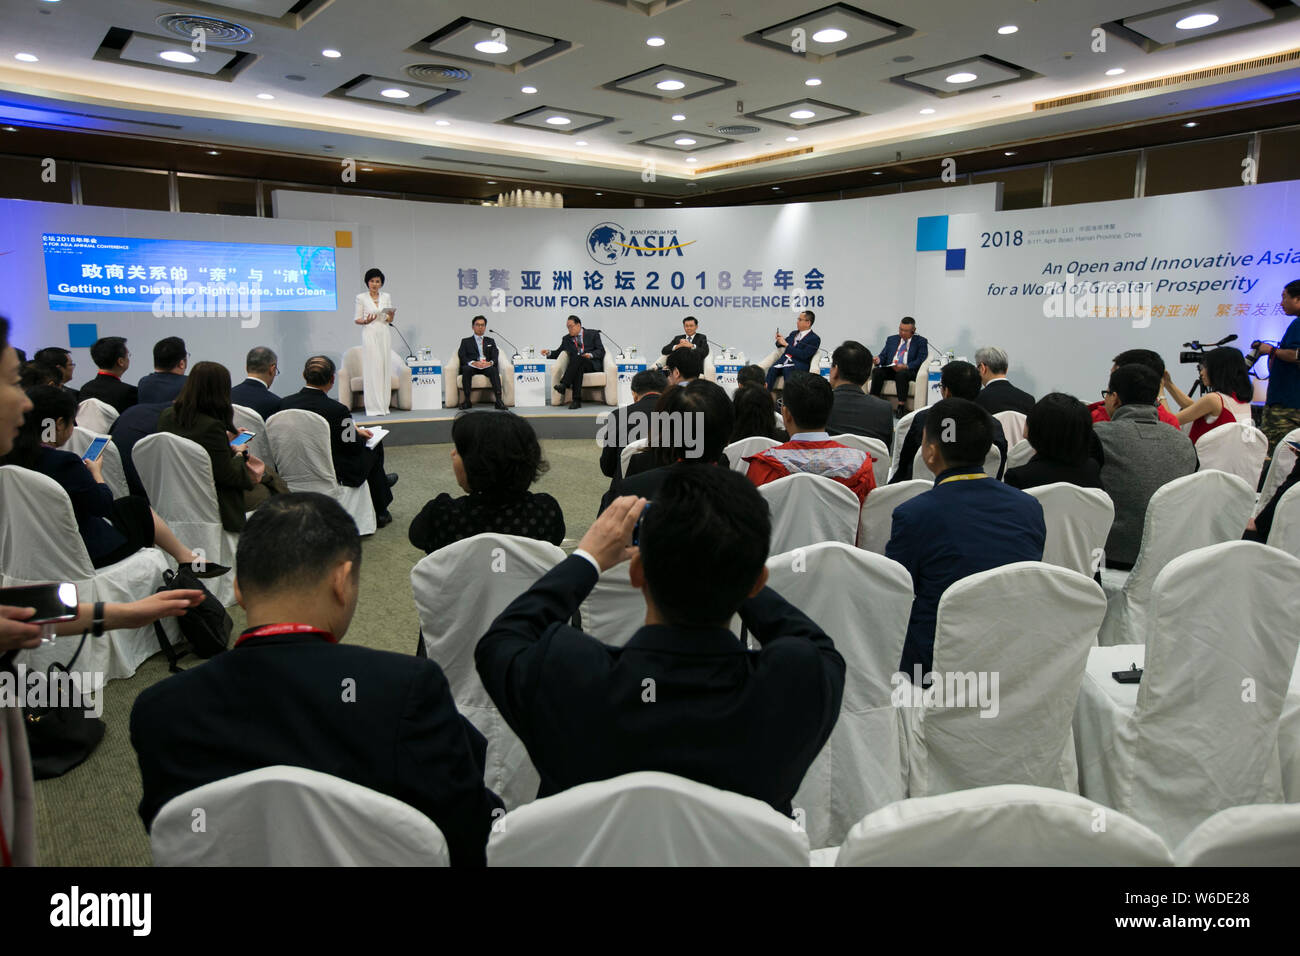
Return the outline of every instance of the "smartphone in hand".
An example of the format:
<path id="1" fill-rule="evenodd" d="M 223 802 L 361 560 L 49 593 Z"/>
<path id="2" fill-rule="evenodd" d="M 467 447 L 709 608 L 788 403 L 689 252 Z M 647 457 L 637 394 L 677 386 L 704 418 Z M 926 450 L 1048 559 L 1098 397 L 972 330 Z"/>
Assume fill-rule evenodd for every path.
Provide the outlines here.
<path id="1" fill-rule="evenodd" d="M 256 433 L 248 432 L 243 432 L 230 442 L 231 447 L 237 449 L 245 445 L 255 437 Z"/>
<path id="2" fill-rule="evenodd" d="M 34 607 L 35 615 L 23 623 L 34 624 L 58 623 L 74 620 L 78 617 L 78 593 L 75 583 L 63 582 L 20 586 L 0 589 L 0 604 L 12 607 Z"/>
<path id="3" fill-rule="evenodd" d="M 100 458 L 105 448 L 111 439 L 101 436 L 95 438 L 88 447 L 85 454 L 82 456 L 83 460 L 96 461 Z"/>

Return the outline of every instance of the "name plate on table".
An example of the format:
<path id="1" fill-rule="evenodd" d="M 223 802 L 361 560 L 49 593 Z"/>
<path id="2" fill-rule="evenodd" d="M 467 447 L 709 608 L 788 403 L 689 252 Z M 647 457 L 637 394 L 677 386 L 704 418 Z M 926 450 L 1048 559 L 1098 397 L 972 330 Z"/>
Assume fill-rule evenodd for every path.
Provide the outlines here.
<path id="1" fill-rule="evenodd" d="M 514 365 L 515 397 L 515 407 L 532 407 L 545 406 L 547 402 L 547 370 L 546 363 L 542 361 L 531 362 L 522 361 Z"/>
<path id="2" fill-rule="evenodd" d="M 718 363 L 714 366 L 717 384 L 725 390 L 730 397 L 738 387 L 738 375 L 740 370 L 745 367 L 745 363 L 738 360 Z"/>
<path id="3" fill-rule="evenodd" d="M 631 385 L 632 379 L 640 372 L 648 369 L 648 362 L 644 360 L 630 359 L 619 359 L 616 364 L 618 373 L 618 402 L 620 406 L 629 405 L 634 401 Z"/>
<path id="4" fill-rule="evenodd" d="M 443 408 L 444 400 L 441 363 L 435 360 L 410 366 L 412 378 L 412 409 L 430 410 Z"/>

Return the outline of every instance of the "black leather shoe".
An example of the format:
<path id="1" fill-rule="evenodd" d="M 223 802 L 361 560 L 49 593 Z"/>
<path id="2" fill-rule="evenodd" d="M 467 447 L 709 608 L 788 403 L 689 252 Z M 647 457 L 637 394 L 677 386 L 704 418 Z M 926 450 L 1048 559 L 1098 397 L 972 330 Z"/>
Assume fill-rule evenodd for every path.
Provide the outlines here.
<path id="1" fill-rule="evenodd" d="M 389 487 L 395 486 L 399 479 L 399 475 L 396 473 L 388 473 L 384 476 Z"/>
<path id="2" fill-rule="evenodd" d="M 497 399 L 494 406 L 496 410 L 508 410 L 508 406 L 501 400 Z"/>
<path id="3" fill-rule="evenodd" d="M 570 409 L 582 409 L 582 402 L 575 399 L 569 406 Z"/>
<path id="4" fill-rule="evenodd" d="M 231 568 L 217 564 L 207 563 L 203 570 L 194 572 L 196 577 L 202 579 L 209 579 L 219 577 L 229 573 Z"/>
<path id="5" fill-rule="evenodd" d="M 461 403 L 458 407 L 459 410 L 472 410 L 472 403 L 466 401 Z"/>
<path id="6" fill-rule="evenodd" d="M 392 523 L 393 519 L 391 513 L 386 511 L 376 515 L 376 522 L 377 528 L 382 528 Z"/>
<path id="7" fill-rule="evenodd" d="M 563 385 L 553 385 L 554 390 L 562 396 L 566 390 Z"/>

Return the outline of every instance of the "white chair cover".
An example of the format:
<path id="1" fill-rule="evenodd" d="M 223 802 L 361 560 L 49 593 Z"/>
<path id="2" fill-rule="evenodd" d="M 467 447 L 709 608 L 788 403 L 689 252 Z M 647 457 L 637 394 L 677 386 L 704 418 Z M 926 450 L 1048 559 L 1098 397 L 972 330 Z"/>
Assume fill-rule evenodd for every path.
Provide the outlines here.
<path id="1" fill-rule="evenodd" d="M 1002 426 L 1008 449 L 1014 448 L 1018 443 L 1024 439 L 1027 417 L 1025 413 L 1012 410 L 1001 411 L 992 415 Z"/>
<path id="2" fill-rule="evenodd" d="M 852 546 L 855 542 L 860 515 L 860 506 L 857 496 L 845 486 L 828 478 L 806 473 L 795 473 L 760 486 L 758 490 L 769 505 L 772 526 L 769 553 L 778 553 L 826 541 L 840 541 Z"/>
<path id="3" fill-rule="evenodd" d="M 334 776 L 294 766 L 271 766 L 214 781 L 172 798 L 159 810 L 150 832 L 154 866 L 367 866 L 448 867 L 450 854 L 440 829 L 421 812 L 396 798 Z M 203 810 L 204 829 L 194 832 L 195 810 Z"/>
<path id="4" fill-rule="evenodd" d="M 0 501 L 4 510 L 0 526 L 0 586 L 8 587 L 51 582 L 76 583 L 80 602 L 128 603 L 148 597 L 162 585 L 162 573 L 168 566 L 167 556 L 157 548 L 142 549 L 120 562 L 94 570 L 81 538 L 69 497 L 58 483 L 43 474 L 16 466 L 0 466 Z M 114 630 L 99 638 L 88 638 L 74 669 L 78 672 L 100 672 L 106 680 L 131 677 L 140 664 L 159 649 L 152 625 L 143 628 Z M 17 659 L 30 670 L 43 669 L 56 662 L 66 664 L 78 648 L 79 638 L 67 636 L 20 653 Z M 174 625 L 169 634 L 178 633 Z"/>
<path id="5" fill-rule="evenodd" d="M 1239 539 L 1245 529 L 1254 497 L 1252 489 L 1240 478 L 1220 471 L 1202 471 L 1173 480 L 1159 488 L 1149 501 L 1139 552 L 1132 571 L 1102 569 L 1102 585 L 1108 600 L 1108 610 L 1099 637 L 1100 645 L 1142 643 L 1147 632 L 1145 617 L 1152 586 L 1158 574 L 1176 557 L 1198 548 Z"/>
<path id="6" fill-rule="evenodd" d="M 600 371 L 584 373 L 581 388 L 584 400 L 600 401 L 609 406 L 618 406 L 618 374 L 613 351 L 606 348 L 603 366 Z M 569 361 L 567 352 L 561 352 L 556 357 L 551 376 L 552 386 L 559 386 Z"/>
<path id="7" fill-rule="evenodd" d="M 1009 447 L 1008 457 L 1006 465 L 1007 470 L 1027 464 L 1033 457 L 1036 452 L 1029 440 L 1023 438 Z"/>
<path id="8" fill-rule="evenodd" d="M 120 416 L 116 408 L 101 400 L 93 398 L 88 398 L 79 403 L 75 424 L 87 429 L 96 434 L 108 434 L 113 423 Z"/>
<path id="9" fill-rule="evenodd" d="M 505 535 L 483 533 L 455 543 L 422 558 L 411 571 L 411 581 L 427 656 L 439 664 L 448 679 L 458 709 L 488 739 L 484 784 L 500 796 L 508 809 L 535 800 L 540 780 L 522 742 L 511 730 L 482 685 L 473 656 L 478 642 L 498 613 L 565 557 L 563 551 L 551 543 Z"/>
<path id="10" fill-rule="evenodd" d="M 830 436 L 831 440 L 853 448 L 857 448 L 871 455 L 873 459 L 873 473 L 877 489 L 883 487 L 888 481 L 892 465 L 890 453 L 884 442 L 874 438 L 849 434 Z"/>
<path id="11" fill-rule="evenodd" d="M 1114 516 L 1114 506 L 1108 495 L 1101 489 L 1080 487 L 1069 483 L 1059 482 L 1028 489 L 1027 493 L 1038 499 L 1043 509 L 1046 526 L 1046 538 L 1043 561 L 1090 576 L 1100 567 L 1100 561 L 1094 561 L 1094 554 L 1101 558 Z"/>
<path id="12" fill-rule="evenodd" d="M 1159 574 L 1151 594 L 1146 644 L 1097 648 L 1091 653 L 1075 719 L 1081 790 L 1086 796 L 1141 819 L 1174 847 L 1214 812 L 1236 805 L 1279 802 L 1283 799 L 1279 753 L 1279 721 L 1300 642 L 1294 616 L 1295 596 L 1300 590 L 1300 560 L 1253 542 L 1235 541 L 1196 550 L 1176 558 Z M 1118 684 L 1110 675 L 1135 663 L 1145 669 L 1140 685 Z"/>
<path id="13" fill-rule="evenodd" d="M 891 450 L 891 479 L 899 464 L 902 448 L 913 419 L 917 413 L 917 409 L 907 413 L 896 422 Z"/>
<path id="14" fill-rule="evenodd" d="M 631 585 L 629 575 L 629 562 L 622 562 L 601 574 L 595 586 L 582 606 L 583 631 L 610 646 L 623 646 L 644 623 L 646 606 L 642 592 Z"/>
<path id="15" fill-rule="evenodd" d="M 256 435 L 246 446 L 252 455 L 260 459 L 278 473 L 279 469 L 276 463 L 273 449 L 271 445 L 265 422 L 256 410 L 240 405 L 232 405 L 234 423 L 237 429 L 242 428 Z"/>
<path id="16" fill-rule="evenodd" d="M 873 813 L 854 826 L 837 857 L 836 866 L 1034 866 L 1169 866 L 1173 862 L 1166 846 L 1157 835 L 1138 821 L 1072 793 L 1041 787 L 1007 784 L 901 801 Z"/>
<path id="17" fill-rule="evenodd" d="M 749 464 L 744 460 L 746 456 L 753 456 L 779 444 L 776 440 L 760 436 L 755 436 L 741 439 L 726 446 L 724 453 L 732 469 L 742 474 L 747 474 Z"/>
<path id="18" fill-rule="evenodd" d="M 914 479 L 893 485 L 878 486 L 869 493 L 863 504 L 860 515 L 857 542 L 859 548 L 883 555 L 892 531 L 892 514 L 898 506 L 933 488 L 933 480 Z"/>
<path id="19" fill-rule="evenodd" d="M 1284 799 L 1289 803 L 1300 802 L 1300 660 L 1293 672 L 1279 724 L 1278 742 Z"/>
<path id="20" fill-rule="evenodd" d="M 944 690 L 932 704 L 919 687 L 900 685 L 898 698 L 908 706 L 904 716 L 909 738 L 909 794 L 914 797 L 1010 782 L 1074 790 L 1070 725 L 1086 662 L 1105 610 L 1104 596 L 1093 580 L 1075 572 L 1040 562 L 1019 562 L 968 576 L 947 588 L 938 607 L 933 658 L 935 686 Z M 982 680 L 985 693 L 976 695 Z"/>
<path id="21" fill-rule="evenodd" d="M 649 448 L 649 438 L 641 438 L 635 440 L 620 450 L 619 472 L 622 477 L 626 477 L 628 464 L 633 456 L 638 453 Z"/>
<path id="22" fill-rule="evenodd" d="M 233 584 L 238 534 L 224 530 L 221 522 L 209 455 L 200 445 L 188 439 L 169 433 L 159 432 L 140 439 L 132 449 L 133 462 L 155 512 L 160 515 L 182 543 L 195 550 L 202 550 L 207 561 L 232 567 L 231 573 L 206 581 L 209 590 L 226 606 L 234 604 Z"/>
<path id="23" fill-rule="evenodd" d="M 1269 465 L 1265 480 L 1257 500 L 1254 514 L 1257 515 L 1271 500 L 1276 491 L 1293 470 L 1297 457 L 1297 452 L 1288 443 L 1293 441 L 1300 442 L 1300 427 L 1286 434 L 1276 447 Z"/>
<path id="24" fill-rule="evenodd" d="M 356 487 L 341 485 L 336 478 L 331 449 L 329 425 L 324 418 L 306 409 L 286 409 L 272 415 L 265 425 L 277 457 L 280 476 L 293 492 L 316 492 L 328 495 L 338 501 L 353 518 L 361 535 L 373 534 L 377 527 L 374 508 L 366 483 Z"/>
<path id="25" fill-rule="evenodd" d="M 1259 486 L 1260 477 L 1268 445 L 1267 436 L 1250 422 L 1233 422 L 1218 426 L 1203 434 L 1195 444 L 1201 470 L 1219 470 L 1242 477 L 1252 491 Z"/>
<path id="26" fill-rule="evenodd" d="M 1300 558 L 1300 483 L 1293 486 L 1282 496 L 1275 511 L 1268 538 L 1268 545 Z"/>
<path id="27" fill-rule="evenodd" d="M 100 458 L 102 474 L 115 499 L 128 496 L 130 492 L 125 475 L 120 451 L 111 440 L 104 448 Z M 78 425 L 74 427 L 73 433 L 61 449 L 83 456 L 95 438 L 108 436 L 102 433 L 98 434 Z"/>
<path id="28" fill-rule="evenodd" d="M 1000 470 L 1002 470 L 1002 457 L 1001 450 L 995 445 L 991 445 L 984 462 L 984 471 L 990 478 L 998 478 Z M 923 461 L 922 451 L 919 447 L 913 459 L 913 480 L 919 479 L 927 480 L 932 486 L 936 477 L 931 473 Z"/>
<path id="29" fill-rule="evenodd" d="M 841 709 L 832 735 L 807 771 L 792 804 L 803 811 L 810 846 L 816 848 L 840 845 L 851 827 L 866 814 L 906 796 L 906 762 L 900 713 L 892 701 L 893 684 L 913 600 L 913 582 L 903 565 L 836 541 L 773 556 L 768 560 L 769 586 L 803 611 L 831 637 L 847 666 Z"/>
<path id="30" fill-rule="evenodd" d="M 647 771 L 627 774 L 604 781 L 583 784 L 511 811 L 494 826 L 486 849 L 489 867 L 521 866 L 808 866 L 808 841 L 795 822 L 759 800 L 669 774 Z"/>
<path id="31" fill-rule="evenodd" d="M 1218 812 L 1199 825 L 1174 851 L 1176 865 L 1183 866 L 1239 867 L 1244 866 L 1295 866 L 1300 859 L 1300 804 L 1283 804 L 1238 806 Z"/>

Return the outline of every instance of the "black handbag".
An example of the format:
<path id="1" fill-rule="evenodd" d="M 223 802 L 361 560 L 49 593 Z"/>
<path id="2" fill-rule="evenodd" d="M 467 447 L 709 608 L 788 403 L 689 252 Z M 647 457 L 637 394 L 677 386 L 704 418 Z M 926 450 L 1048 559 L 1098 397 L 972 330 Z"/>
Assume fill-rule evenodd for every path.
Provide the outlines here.
<path id="1" fill-rule="evenodd" d="M 96 748 L 104 736 L 106 725 L 102 719 L 86 714 L 85 690 L 83 687 L 80 702 L 75 704 L 70 701 L 64 706 L 25 707 L 23 712 L 34 779 L 39 780 L 60 776 L 82 763 Z M 47 703 L 52 696 L 57 671 L 69 674 L 83 648 L 88 635 L 83 631 L 81 642 L 68 664 L 52 663 L 46 670 Z M 73 686 L 69 677 L 59 682 L 68 687 Z"/>
<path id="2" fill-rule="evenodd" d="M 202 602 L 176 619 L 190 651 L 200 658 L 207 659 L 227 650 L 234 622 L 221 603 L 207 588 L 188 565 L 182 565 L 175 571 L 168 570 L 163 573 L 164 586 L 158 590 L 200 590 L 205 594 Z M 169 641 L 160 621 L 154 621 L 153 626 L 161 649 L 167 658 L 170 672 L 179 672 L 177 661 L 187 652 L 185 647 L 175 648 Z"/>

